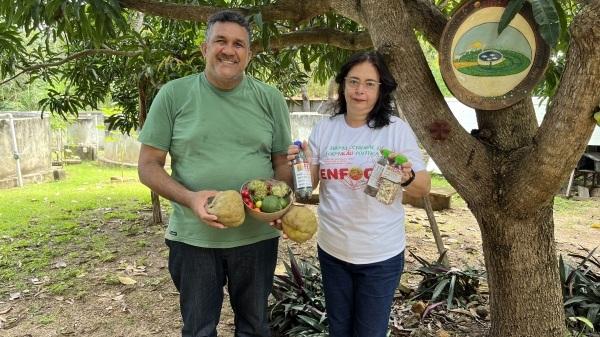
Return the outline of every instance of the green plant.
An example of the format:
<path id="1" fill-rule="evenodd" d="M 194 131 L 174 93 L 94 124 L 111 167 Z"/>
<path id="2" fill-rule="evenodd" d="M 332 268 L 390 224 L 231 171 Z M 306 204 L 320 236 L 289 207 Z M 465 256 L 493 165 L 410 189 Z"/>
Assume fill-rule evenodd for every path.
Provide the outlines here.
<path id="1" fill-rule="evenodd" d="M 578 330 L 577 336 L 586 331 L 589 332 L 600 329 L 600 272 L 600 260 L 593 255 L 597 248 L 595 248 L 586 256 L 575 254 L 568 255 L 580 261 L 575 267 L 565 263 L 561 255 L 559 259 L 559 268 L 562 287 L 565 313 L 567 320 L 567 325 L 570 330 Z"/>
<path id="2" fill-rule="evenodd" d="M 309 337 L 327 336 L 328 324 L 325 309 L 325 302 L 320 273 L 320 269 L 310 262 L 296 259 L 288 246 L 288 251 L 290 263 L 284 263 L 286 270 L 286 275 L 276 275 L 274 282 L 272 293 L 275 300 L 269 307 L 269 312 L 272 329 L 280 336 Z"/>
<path id="3" fill-rule="evenodd" d="M 420 282 L 415 294 L 410 300 L 419 299 L 434 302 L 438 300 L 442 301 L 446 299 L 446 304 L 448 308 L 452 307 L 454 303 L 458 306 L 464 306 L 468 303 L 471 296 L 476 294 L 481 280 L 486 272 L 469 268 L 464 271 L 454 267 L 447 267 L 441 264 L 445 254 L 441 255 L 437 261 L 433 262 L 429 262 L 409 251 L 409 254 L 419 262 L 422 266 L 412 273 L 422 276 L 423 278 Z"/>

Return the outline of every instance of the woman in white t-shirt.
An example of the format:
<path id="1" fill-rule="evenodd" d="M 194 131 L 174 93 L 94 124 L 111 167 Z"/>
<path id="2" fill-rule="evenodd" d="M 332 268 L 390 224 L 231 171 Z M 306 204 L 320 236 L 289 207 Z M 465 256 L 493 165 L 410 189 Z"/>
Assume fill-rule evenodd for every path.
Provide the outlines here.
<path id="1" fill-rule="evenodd" d="M 354 54 L 335 77 L 339 85 L 337 106 L 333 116 L 322 120 L 317 124 L 310 135 L 308 147 L 304 146 L 312 165 L 313 187 L 320 183 L 318 215 L 319 219 L 318 252 L 322 275 L 331 337 L 386 337 L 393 296 L 403 270 L 405 242 L 404 221 L 404 212 L 401 193 L 389 206 L 364 193 L 365 185 L 382 148 L 390 149 L 394 152 L 391 156 L 402 154 L 410 160 L 402 166 L 404 193 L 416 196 L 425 196 L 430 190 L 430 178 L 427 172 L 414 134 L 407 123 L 392 115 L 391 101 L 393 92 L 397 85 L 380 55 L 375 52 Z M 292 144 L 288 151 L 288 160 L 294 159 L 299 149 Z"/>

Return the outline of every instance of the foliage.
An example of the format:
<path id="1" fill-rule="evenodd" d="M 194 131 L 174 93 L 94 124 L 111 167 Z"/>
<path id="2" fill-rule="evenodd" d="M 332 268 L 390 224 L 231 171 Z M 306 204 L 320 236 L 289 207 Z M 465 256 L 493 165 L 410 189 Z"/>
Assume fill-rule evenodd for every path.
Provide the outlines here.
<path id="1" fill-rule="evenodd" d="M 573 330 L 577 330 L 583 332 L 600 331 L 600 260 L 594 256 L 595 248 L 586 256 L 575 254 L 568 254 L 572 257 L 579 261 L 574 267 L 565 263 L 561 255 L 559 261 L 559 268 L 563 294 L 563 298 L 568 327 Z"/>
<path id="2" fill-rule="evenodd" d="M 290 263 L 284 263 L 286 270 L 286 275 L 275 275 L 272 293 L 275 300 L 269 307 L 270 320 L 272 328 L 282 336 L 307 337 L 327 336 L 328 323 L 326 317 L 324 296 L 319 268 L 307 260 L 297 260 L 288 246 L 288 254 Z"/>
<path id="3" fill-rule="evenodd" d="M 65 118 L 83 109 L 94 109 L 109 96 L 123 111 L 107 118 L 108 127 L 127 133 L 138 128 L 139 101 L 140 95 L 147 98 L 146 110 L 160 86 L 170 80 L 192 74 L 204 68 L 199 46 L 204 39 L 205 23 L 165 19 L 158 16 L 149 16 L 121 8 L 118 0 L 80 1 L 61 0 L 43 1 L 34 0 L 18 1 L 0 0 L 0 21 L 7 21 L 0 26 L 0 75 L 3 81 L 26 70 L 30 74 L 29 83 L 40 79 L 48 84 L 46 97 L 40 100 L 40 107 Z M 312 74 L 319 83 L 325 83 L 351 52 L 326 45 L 307 45 L 258 53 L 249 66 L 248 73 L 277 87 L 290 97 L 308 82 L 308 74 Z M 271 39 L 286 33 L 307 29 L 332 28 L 347 32 L 360 31 L 359 25 L 349 19 L 330 13 L 312 18 L 307 23 L 284 20 L 273 22 L 263 21 L 258 8 L 271 1 L 242 0 L 238 1 L 207 0 L 203 1 L 179 1 L 175 2 L 226 8 L 235 7 L 254 8 L 247 17 L 252 21 L 253 35 L 267 48 Z"/>
<path id="4" fill-rule="evenodd" d="M 446 267 L 441 263 L 446 253 L 441 255 L 437 261 L 433 262 L 429 262 L 409 251 L 409 253 L 422 265 L 413 273 L 423 277 L 416 291 L 416 295 L 411 299 L 419 299 L 433 302 L 446 300 L 446 306 L 451 309 L 454 304 L 460 307 L 465 306 L 469 301 L 469 297 L 476 294 L 481 280 L 484 276 L 485 272 L 469 268 L 464 271 L 453 267 Z"/>
<path id="5" fill-rule="evenodd" d="M 559 10 L 556 8 L 561 6 L 553 0 L 528 0 L 532 7 L 534 19 L 538 25 L 540 34 L 548 45 L 553 48 L 555 47 L 560 35 L 561 25 L 560 27 Z M 501 34 L 502 32 L 508 25 L 525 4 L 525 0 L 511 0 L 503 13 L 498 26 L 498 34 Z"/>

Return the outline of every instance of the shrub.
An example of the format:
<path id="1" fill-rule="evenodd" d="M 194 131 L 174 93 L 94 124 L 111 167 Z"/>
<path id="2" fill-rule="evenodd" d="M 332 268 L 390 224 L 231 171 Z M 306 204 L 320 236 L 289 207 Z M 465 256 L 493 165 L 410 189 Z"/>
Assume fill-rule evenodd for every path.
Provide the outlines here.
<path id="1" fill-rule="evenodd" d="M 596 249 L 594 249 L 586 256 L 575 254 L 568 254 L 580 262 L 574 267 L 565 263 L 561 255 L 559 259 L 559 268 L 562 287 L 564 306 L 568 328 L 573 331 L 579 331 L 574 336 L 579 336 L 582 332 L 600 331 L 600 261 L 593 255 Z"/>
<path id="2" fill-rule="evenodd" d="M 275 276 L 272 294 L 275 300 L 269 307 L 269 312 L 272 330 L 276 336 L 311 337 L 328 336 L 328 326 L 325 308 L 325 302 L 319 267 L 309 261 L 296 259 L 288 247 L 290 264 L 284 262 L 287 274 Z"/>

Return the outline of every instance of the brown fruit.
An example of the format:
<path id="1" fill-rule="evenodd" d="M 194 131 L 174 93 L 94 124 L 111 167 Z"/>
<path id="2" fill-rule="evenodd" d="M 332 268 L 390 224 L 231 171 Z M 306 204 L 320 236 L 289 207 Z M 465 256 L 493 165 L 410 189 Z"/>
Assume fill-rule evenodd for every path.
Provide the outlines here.
<path id="1" fill-rule="evenodd" d="M 282 228 L 284 233 L 292 240 L 299 243 L 305 242 L 311 238 L 317 230 L 317 220 L 313 211 L 304 206 L 292 205 L 288 212 L 286 212 L 282 219 Z"/>
<path id="2" fill-rule="evenodd" d="M 217 216 L 217 221 L 228 227 L 238 227 L 245 221 L 245 211 L 243 201 L 240 193 L 234 190 L 219 191 L 212 200 L 210 200 L 207 206 L 207 212 Z"/>

